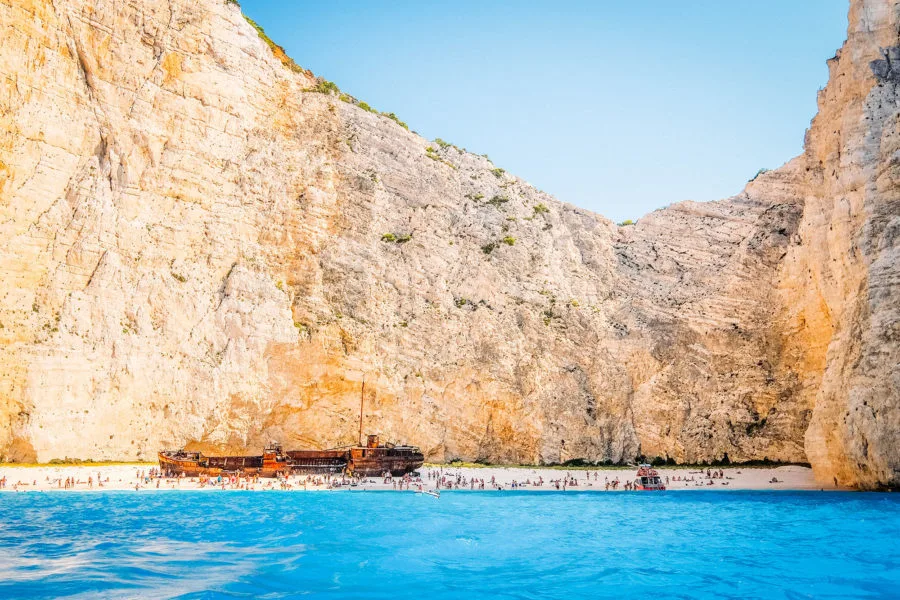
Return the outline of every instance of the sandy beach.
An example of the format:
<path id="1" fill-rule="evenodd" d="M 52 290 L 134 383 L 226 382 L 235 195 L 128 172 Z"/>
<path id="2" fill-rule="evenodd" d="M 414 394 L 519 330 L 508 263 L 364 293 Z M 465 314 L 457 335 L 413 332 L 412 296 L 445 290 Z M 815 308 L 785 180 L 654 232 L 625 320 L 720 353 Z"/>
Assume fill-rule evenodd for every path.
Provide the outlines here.
<path id="1" fill-rule="evenodd" d="M 8 464 L 0 465 L 0 482 L 6 481 L 0 491 L 9 492 L 121 491 L 222 490 L 284 491 L 397 490 L 401 486 L 403 491 L 434 490 L 441 481 L 441 491 L 499 490 L 589 492 L 622 492 L 626 481 L 634 480 L 634 469 L 599 469 L 595 470 L 530 467 L 457 467 L 449 465 L 430 465 L 420 469 L 421 482 L 414 479 L 407 485 L 399 486 L 400 477 L 387 482 L 381 478 L 367 478 L 356 485 L 334 485 L 320 477 L 292 476 L 285 482 L 273 479 L 201 482 L 198 478 L 150 478 L 151 470 L 158 467 L 155 463 L 123 464 L 20 466 Z M 811 469 L 799 465 L 761 468 L 723 468 L 721 477 L 707 477 L 707 468 L 658 469 L 669 490 L 815 490 L 824 488 L 815 482 Z"/>

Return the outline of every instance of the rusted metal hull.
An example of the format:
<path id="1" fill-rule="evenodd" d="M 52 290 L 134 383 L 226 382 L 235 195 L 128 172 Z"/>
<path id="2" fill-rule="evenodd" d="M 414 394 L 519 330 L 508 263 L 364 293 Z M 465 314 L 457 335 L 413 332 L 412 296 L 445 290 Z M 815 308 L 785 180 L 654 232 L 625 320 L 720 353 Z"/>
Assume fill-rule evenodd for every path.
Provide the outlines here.
<path id="1" fill-rule="evenodd" d="M 320 451 L 303 450 L 299 451 L 289 451 L 285 453 L 287 460 L 290 464 L 292 473 L 301 474 L 316 474 L 339 473 L 343 472 L 347 465 L 346 450 L 326 450 Z"/>
<path id="2" fill-rule="evenodd" d="M 161 471 L 166 474 L 193 477 L 204 475 L 214 476 L 238 474 L 248 476 L 260 475 L 262 471 L 262 457 L 249 456 L 245 457 L 208 457 L 200 455 L 190 456 L 178 455 L 178 453 L 160 452 L 158 456 Z M 275 476 L 273 473 L 266 476 Z"/>
<path id="3" fill-rule="evenodd" d="M 198 476 L 203 472 L 197 461 L 193 459 L 174 456 L 175 453 L 159 452 L 158 457 L 161 472 L 166 474 L 175 475 L 182 475 L 192 477 Z"/>
<path id="4" fill-rule="evenodd" d="M 401 475 L 414 471 L 423 465 L 424 457 L 416 447 L 359 447 L 325 450 L 303 450 L 282 452 L 279 448 L 269 448 L 260 456 L 207 456 L 199 452 L 173 451 L 164 451 L 157 453 L 161 471 L 166 474 L 186 477 L 230 475 L 272 477 L 296 474 L 335 474 L 344 473 L 362 476 L 374 476 L 389 472 L 393 475 Z"/>
<path id="5" fill-rule="evenodd" d="M 350 452 L 350 458 L 348 466 L 348 470 L 354 474 L 362 476 L 380 476 L 386 473 L 398 476 L 414 471 L 422 466 L 424 462 L 424 456 L 416 450 L 412 452 L 387 448 L 352 448 Z"/>

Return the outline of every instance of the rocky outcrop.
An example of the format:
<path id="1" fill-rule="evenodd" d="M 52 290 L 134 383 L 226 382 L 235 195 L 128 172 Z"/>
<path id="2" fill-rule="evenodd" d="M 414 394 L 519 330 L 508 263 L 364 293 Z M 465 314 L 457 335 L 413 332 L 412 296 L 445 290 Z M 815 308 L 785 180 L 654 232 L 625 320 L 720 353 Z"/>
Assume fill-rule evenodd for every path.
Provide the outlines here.
<path id="1" fill-rule="evenodd" d="M 641 454 L 691 462 L 715 459 L 809 461 L 822 481 L 866 487 L 900 484 L 898 381 L 898 256 L 898 3 L 853 0 L 848 41 L 836 57 L 802 156 L 754 180 L 739 196 L 715 203 L 678 203 L 624 227 L 548 196 L 481 157 L 421 137 L 321 85 L 262 38 L 233 3 L 219 0 L 120 3 L 0 0 L 2 92 L 0 96 L 0 340 L 0 453 L 12 461 L 59 458 L 151 458 L 159 447 L 186 445 L 217 451 L 256 449 L 273 437 L 290 446 L 323 447 L 356 441 L 361 400 L 368 430 L 421 445 L 430 459 L 530 463 L 583 459 L 619 462 Z"/>
<path id="2" fill-rule="evenodd" d="M 789 299 L 811 315 L 819 305 L 819 316 L 805 325 L 807 330 L 831 334 L 824 352 L 824 372 L 816 393 L 813 417 L 805 438 L 806 451 L 820 478 L 831 477 L 836 483 L 873 487 L 881 485 L 900 486 L 900 340 L 900 249 L 896 232 L 900 226 L 900 151 L 897 61 L 900 56 L 900 2 L 870 0 L 851 3 L 847 43 L 829 63 L 830 83 L 819 95 L 819 112 L 808 134 L 805 154 L 809 193 L 801 233 L 805 241 L 786 265 L 796 279 Z"/>

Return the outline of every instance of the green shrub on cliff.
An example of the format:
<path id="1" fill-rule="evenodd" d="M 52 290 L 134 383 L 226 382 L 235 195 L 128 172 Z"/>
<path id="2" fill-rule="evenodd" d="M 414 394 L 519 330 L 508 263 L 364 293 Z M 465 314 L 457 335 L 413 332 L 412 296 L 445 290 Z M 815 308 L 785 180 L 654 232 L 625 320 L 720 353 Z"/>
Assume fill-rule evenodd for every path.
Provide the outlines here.
<path id="1" fill-rule="evenodd" d="M 341 91 L 337 85 L 333 82 L 322 79 L 320 79 L 315 87 L 306 89 L 305 91 L 323 93 L 330 95 L 337 95 L 339 100 L 349 104 L 353 104 L 366 111 L 371 113 L 380 115 L 390 119 L 408 131 L 409 131 L 408 123 L 403 122 L 394 112 L 379 112 L 364 101 L 358 101 L 348 94 Z"/>
<path id="2" fill-rule="evenodd" d="M 402 127 L 408 131 L 409 129 L 408 125 L 404 122 L 399 119 L 395 113 L 391 112 L 390 113 L 382 112 L 381 115 L 386 117 L 392 120 Z"/>
<path id="3" fill-rule="evenodd" d="M 433 146 L 427 146 L 426 149 L 426 156 L 434 161 L 439 162 L 445 164 L 453 169 L 457 169 L 457 166 L 442 158 L 437 152 Z"/>
<path id="4" fill-rule="evenodd" d="M 294 72 L 299 73 L 306 71 L 296 63 L 292 58 L 288 56 L 284 49 L 273 41 L 265 32 L 262 27 L 246 15 L 243 15 L 244 19 L 257 31 L 258 37 L 266 43 L 272 51 L 275 56 L 286 66 Z"/>
<path id="5" fill-rule="evenodd" d="M 407 233 L 400 234 L 390 233 L 386 233 L 381 236 L 381 241 L 385 242 L 401 244 L 405 243 L 411 240 L 412 235 Z"/>
<path id="6" fill-rule="evenodd" d="M 453 148 L 459 152 L 464 153 L 466 152 L 466 150 L 444 140 L 440 138 L 435 138 L 434 142 L 441 147 L 441 149 Z"/>
<path id="7" fill-rule="evenodd" d="M 304 91 L 338 96 L 339 100 L 347 103 L 354 104 L 363 110 L 389 118 L 409 132 L 408 124 L 404 122 L 393 112 L 379 112 L 363 101 L 357 101 L 349 95 L 341 91 L 338 85 L 333 82 L 319 78 L 315 86 Z M 265 32 L 262 27 L 247 15 L 243 15 L 245 20 L 256 30 L 259 37 L 269 46 L 276 58 L 293 71 L 299 73 L 305 73 L 312 76 L 311 72 L 300 67 L 293 59 L 288 56 L 283 47 L 274 42 Z M 225 0 L 227 4 L 239 5 L 238 0 Z"/>
<path id="8" fill-rule="evenodd" d="M 766 168 L 762 168 L 758 170 L 758 171 L 749 181 L 751 182 L 758 178 L 761 175 L 766 173 L 770 171 L 770 169 Z"/>
<path id="9" fill-rule="evenodd" d="M 333 82 L 322 79 L 320 79 L 315 87 L 307 89 L 309 91 L 327 94 L 335 94 L 341 96 L 341 92 L 338 86 Z"/>

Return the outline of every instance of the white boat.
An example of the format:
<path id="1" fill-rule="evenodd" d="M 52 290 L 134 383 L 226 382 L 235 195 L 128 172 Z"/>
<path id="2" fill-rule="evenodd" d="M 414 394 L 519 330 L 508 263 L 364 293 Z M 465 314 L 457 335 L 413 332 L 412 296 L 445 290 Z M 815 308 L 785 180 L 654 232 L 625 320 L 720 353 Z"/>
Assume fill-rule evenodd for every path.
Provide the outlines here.
<path id="1" fill-rule="evenodd" d="M 634 490 L 639 491 L 664 491 L 666 488 L 661 479 L 657 471 L 648 464 L 640 464 L 634 482 Z"/>

